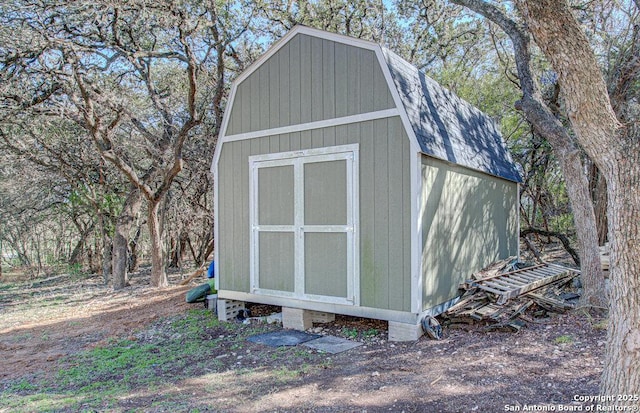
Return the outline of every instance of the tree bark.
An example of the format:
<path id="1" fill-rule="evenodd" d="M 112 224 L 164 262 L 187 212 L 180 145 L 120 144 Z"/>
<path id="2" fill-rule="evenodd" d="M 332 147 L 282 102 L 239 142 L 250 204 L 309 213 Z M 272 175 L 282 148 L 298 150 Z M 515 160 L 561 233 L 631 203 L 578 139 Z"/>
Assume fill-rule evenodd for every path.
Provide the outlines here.
<path id="1" fill-rule="evenodd" d="M 610 293 L 608 338 L 601 391 L 607 395 L 630 394 L 640 394 L 640 225 L 640 198 L 637 191 L 640 186 L 640 131 L 636 125 L 634 142 L 630 142 L 631 146 L 629 153 L 620 155 L 612 164 L 611 176 L 608 181 L 609 209 L 608 213 L 610 248 Z"/>
<path id="2" fill-rule="evenodd" d="M 543 101 L 542 97 L 531 70 L 530 39 L 528 34 L 498 8 L 482 0 L 453 0 L 454 3 L 467 7 L 499 25 L 512 40 L 517 71 L 523 96 L 516 106 L 522 112 L 538 134 L 546 139 L 552 147 L 557 158 L 565 180 L 568 195 L 572 208 L 578 241 L 583 289 L 581 299 L 583 304 L 587 306 L 602 307 L 606 306 L 606 296 L 604 278 L 601 267 L 600 254 L 597 233 L 596 219 L 588 182 L 578 148 L 561 123 Z"/>
<path id="3" fill-rule="evenodd" d="M 162 229 L 159 212 L 160 201 L 149 201 L 148 210 L 148 225 L 150 233 L 151 253 L 152 259 L 151 282 L 154 287 L 164 287 L 168 286 L 168 280 L 166 272 L 164 256 L 165 258 L 164 246 L 162 236 Z"/>
<path id="4" fill-rule="evenodd" d="M 590 184 L 589 185 L 594 206 L 594 210 L 596 218 L 596 225 L 598 233 L 598 241 L 600 246 L 604 245 L 607 241 L 607 229 L 608 227 L 606 213 L 607 215 L 607 192 L 606 181 L 597 167 L 593 163 L 590 168 L 589 179 Z"/>
<path id="5" fill-rule="evenodd" d="M 607 396 L 640 394 L 640 287 L 640 198 L 637 191 L 640 186 L 640 132 L 637 124 L 621 128 L 615 116 L 598 63 L 585 35 L 565 0 L 515 0 L 536 41 L 558 74 L 562 93 L 570 120 L 579 142 L 606 178 L 609 207 L 610 272 L 609 327 L 604 369 L 600 391 Z M 627 403 L 618 401 L 618 405 L 637 405 L 637 401 Z"/>
<path id="6" fill-rule="evenodd" d="M 164 122 L 163 131 L 155 135 L 134 115 L 118 105 L 118 110 L 106 117 L 99 109 L 101 98 L 96 100 L 96 89 L 91 87 L 84 76 L 84 69 L 73 51 L 66 56 L 73 63 L 73 77 L 82 101 L 82 118 L 76 121 L 88 130 L 96 148 L 102 157 L 111 163 L 126 176 L 130 183 L 138 188 L 148 202 L 148 224 L 151 240 L 152 270 L 152 285 L 159 287 L 167 286 L 168 282 L 164 260 L 165 253 L 162 242 L 162 228 L 157 206 L 164 200 L 175 178 L 183 167 L 183 147 L 192 130 L 202 122 L 202 115 L 197 109 L 198 89 L 197 74 L 199 65 L 188 37 L 189 30 L 181 26 L 179 30 L 179 41 L 182 46 L 187 65 L 185 71 L 188 88 L 186 95 L 188 117 L 180 124 L 176 121 L 180 118 L 169 113 L 160 93 L 151 80 L 150 62 L 143 63 L 133 54 L 128 56 L 128 61 L 139 76 L 143 79 L 152 102 Z M 154 162 L 141 176 L 132 162 L 114 147 L 114 138 L 119 126 L 126 119 L 143 135 L 155 142 L 153 150 L 160 154 L 159 158 L 171 154 L 168 162 L 163 167 Z M 117 26 L 123 22 L 113 21 L 114 33 L 118 32 Z M 116 46 L 122 51 L 121 45 Z"/>
<path id="7" fill-rule="evenodd" d="M 76 264 L 80 263 L 83 259 L 83 254 L 85 247 L 86 241 L 89 236 L 94 229 L 94 224 L 86 226 L 86 229 L 82 230 L 79 225 L 76 225 L 80 233 L 80 238 L 77 243 L 70 255 L 68 260 L 70 264 Z"/>
<path id="8" fill-rule="evenodd" d="M 142 200 L 141 194 L 137 188 L 132 186 L 130 192 L 125 201 L 122 211 L 118 217 L 116 223 L 113 241 L 113 255 L 112 259 L 113 283 L 114 290 L 121 289 L 129 285 L 128 270 L 128 252 L 130 231 L 141 206 Z"/>
<path id="9" fill-rule="evenodd" d="M 103 230 L 103 240 L 102 265 L 102 269 L 104 284 L 107 286 L 111 277 L 112 265 L 111 267 L 112 246 L 111 239 L 107 233 Z"/>
<path id="10" fill-rule="evenodd" d="M 571 141 L 569 148 L 557 147 L 556 153 L 559 159 L 565 180 L 567 192 L 571 202 L 573 215 L 581 258 L 580 264 L 583 289 L 581 297 L 581 305 L 604 309 L 607 303 L 604 276 L 602 270 L 595 212 L 589 188 L 589 184 L 578 149 Z"/>
<path id="11" fill-rule="evenodd" d="M 141 233 L 141 227 L 137 226 L 136 230 L 135 235 L 129 242 L 129 250 L 130 258 L 128 262 L 128 266 L 129 272 L 136 272 L 139 266 L 138 249 L 138 243 Z"/>

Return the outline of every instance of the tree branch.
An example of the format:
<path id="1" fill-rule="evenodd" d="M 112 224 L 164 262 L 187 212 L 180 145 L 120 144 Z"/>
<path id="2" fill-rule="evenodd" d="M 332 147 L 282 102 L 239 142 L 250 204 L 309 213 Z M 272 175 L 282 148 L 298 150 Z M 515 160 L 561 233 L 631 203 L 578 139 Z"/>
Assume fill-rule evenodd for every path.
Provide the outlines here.
<path id="1" fill-rule="evenodd" d="M 530 234 L 536 234 L 549 237 L 554 237 L 561 241 L 565 250 L 570 254 L 574 262 L 578 266 L 580 266 L 580 260 L 579 256 L 575 250 L 571 247 L 570 242 L 566 235 L 557 232 L 544 230 L 530 227 L 531 228 L 522 229 L 520 233 L 520 237 L 525 237 Z"/>

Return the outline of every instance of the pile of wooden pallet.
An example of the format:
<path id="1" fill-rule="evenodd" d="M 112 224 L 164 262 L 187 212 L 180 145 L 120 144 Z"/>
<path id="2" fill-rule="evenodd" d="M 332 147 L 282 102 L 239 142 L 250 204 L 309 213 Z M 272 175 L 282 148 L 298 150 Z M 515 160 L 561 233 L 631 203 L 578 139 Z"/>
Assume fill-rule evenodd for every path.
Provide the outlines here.
<path id="1" fill-rule="evenodd" d="M 479 322 L 485 323 L 488 330 L 506 330 L 517 331 L 524 326 L 526 321 L 533 321 L 530 317 L 543 316 L 550 312 L 560 313 L 574 307 L 567 299 L 579 297 L 574 293 L 567 293 L 567 287 L 571 285 L 573 278 L 579 274 L 579 270 L 548 263 L 505 271 L 500 271 L 502 262 L 473 275 L 471 279 L 460 286 L 464 291 L 459 301 L 442 315 L 449 327 L 458 327 Z"/>

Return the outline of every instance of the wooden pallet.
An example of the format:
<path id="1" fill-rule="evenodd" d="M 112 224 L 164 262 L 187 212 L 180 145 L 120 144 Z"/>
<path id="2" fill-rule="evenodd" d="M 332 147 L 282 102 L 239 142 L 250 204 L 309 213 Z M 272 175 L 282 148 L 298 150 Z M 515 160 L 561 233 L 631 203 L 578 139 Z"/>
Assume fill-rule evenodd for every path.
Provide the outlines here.
<path id="1" fill-rule="evenodd" d="M 497 295 L 497 304 L 501 305 L 505 304 L 508 300 L 514 298 L 541 287 L 567 277 L 573 276 L 579 272 L 573 269 L 553 264 L 546 263 L 535 266 L 521 269 L 477 280 L 469 281 L 469 285 Z"/>

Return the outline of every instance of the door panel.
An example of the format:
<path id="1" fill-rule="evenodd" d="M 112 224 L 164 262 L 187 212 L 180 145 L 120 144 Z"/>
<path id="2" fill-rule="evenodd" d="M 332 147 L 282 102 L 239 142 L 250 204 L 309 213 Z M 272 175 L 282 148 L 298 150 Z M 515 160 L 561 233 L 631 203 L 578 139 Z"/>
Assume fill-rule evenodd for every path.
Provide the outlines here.
<path id="1" fill-rule="evenodd" d="M 281 166 L 258 168 L 258 186 L 259 190 L 258 197 L 258 225 L 294 225 L 294 167 L 290 165 L 288 166 Z"/>
<path id="2" fill-rule="evenodd" d="M 305 163 L 304 168 L 304 202 L 305 206 L 304 215 L 305 225 L 347 225 L 347 204 L 346 200 L 347 194 L 347 160 L 332 161 Z"/>
<path id="3" fill-rule="evenodd" d="M 347 235 L 344 233 L 305 233 L 305 239 L 304 243 L 305 251 L 305 293 L 307 294 L 340 297 L 347 297 L 348 290 L 347 285 Z"/>
<path id="4" fill-rule="evenodd" d="M 294 245 L 294 232 L 261 232 L 259 235 L 259 288 L 263 289 L 293 292 L 295 288 Z"/>

